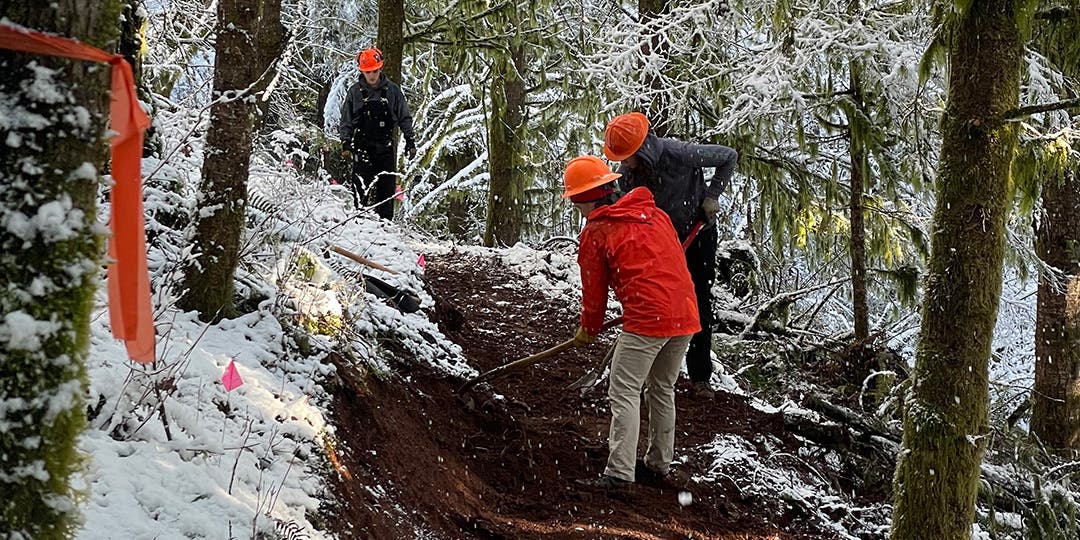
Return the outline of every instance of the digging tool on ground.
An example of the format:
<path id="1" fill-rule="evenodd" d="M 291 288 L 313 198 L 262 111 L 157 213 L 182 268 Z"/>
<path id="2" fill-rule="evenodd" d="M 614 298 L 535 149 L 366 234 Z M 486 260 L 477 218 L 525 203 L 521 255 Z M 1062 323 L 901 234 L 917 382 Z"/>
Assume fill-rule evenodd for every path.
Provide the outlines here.
<path id="1" fill-rule="evenodd" d="M 335 245 L 330 246 L 329 250 L 364 265 L 393 274 L 399 274 L 396 270 L 391 269 L 378 263 L 371 261 L 341 247 Z"/>
<path id="2" fill-rule="evenodd" d="M 482 382 L 489 381 L 529 366 L 556 355 L 561 352 L 574 346 L 574 340 L 570 339 L 539 353 L 519 359 L 481 374 L 465 382 L 462 386 L 458 388 L 457 393 L 461 394 L 478 384 Z M 623 318 L 621 316 L 604 323 L 601 332 L 622 323 Z"/>
<path id="3" fill-rule="evenodd" d="M 577 390 L 593 386 L 600 378 L 608 368 L 612 360 L 617 341 L 611 345 L 602 361 L 596 366 L 584 374 L 583 376 L 567 386 L 567 390 Z M 693 227 L 687 237 L 682 244 L 684 252 L 693 241 L 705 223 L 699 220 Z"/>

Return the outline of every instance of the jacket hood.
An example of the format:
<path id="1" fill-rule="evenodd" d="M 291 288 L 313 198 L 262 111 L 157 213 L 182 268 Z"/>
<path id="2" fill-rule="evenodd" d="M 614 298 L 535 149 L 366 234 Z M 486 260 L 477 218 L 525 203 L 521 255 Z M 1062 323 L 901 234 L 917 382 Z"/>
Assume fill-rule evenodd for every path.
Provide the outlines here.
<path id="1" fill-rule="evenodd" d="M 588 215 L 587 220 L 604 220 L 623 221 L 647 223 L 652 221 L 654 215 L 657 210 L 652 193 L 646 187 L 637 187 L 619 199 L 613 204 L 600 207 L 594 210 Z"/>
<path id="2" fill-rule="evenodd" d="M 650 132 L 644 140 L 641 145 L 635 153 L 650 169 L 654 169 L 661 156 L 662 148 L 659 139 Z"/>

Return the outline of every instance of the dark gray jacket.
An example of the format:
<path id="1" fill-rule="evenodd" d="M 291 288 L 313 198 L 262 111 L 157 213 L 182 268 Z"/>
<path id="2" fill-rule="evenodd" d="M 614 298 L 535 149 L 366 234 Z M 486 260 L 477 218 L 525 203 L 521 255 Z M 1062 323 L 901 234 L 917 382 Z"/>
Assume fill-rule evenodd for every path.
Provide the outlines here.
<path id="1" fill-rule="evenodd" d="M 705 197 L 718 199 L 730 182 L 739 156 L 734 149 L 720 145 L 692 144 L 668 138 L 660 139 L 650 133 L 635 153 L 641 163 L 632 169 L 622 164 L 617 171 L 623 175 L 618 181 L 622 192 L 627 193 L 633 188 L 643 186 L 651 190 L 657 206 L 667 213 L 681 238 L 685 238 L 695 222 L 703 218 L 700 206 Z M 710 182 L 706 184 L 702 168 L 716 167 L 716 171 Z"/>
<path id="2" fill-rule="evenodd" d="M 415 136 L 411 114 L 400 87 L 382 74 L 375 86 L 368 85 L 363 78 L 351 86 L 341 108 L 341 118 L 339 126 L 339 135 L 343 143 L 348 146 L 353 140 L 355 130 L 362 128 L 364 109 L 375 106 L 387 109 L 390 117 L 390 125 L 384 127 L 384 132 L 369 134 L 359 134 L 368 139 L 381 139 L 370 141 L 372 146 L 390 143 L 393 126 L 399 127 L 404 137 L 406 149 L 415 147 Z"/>

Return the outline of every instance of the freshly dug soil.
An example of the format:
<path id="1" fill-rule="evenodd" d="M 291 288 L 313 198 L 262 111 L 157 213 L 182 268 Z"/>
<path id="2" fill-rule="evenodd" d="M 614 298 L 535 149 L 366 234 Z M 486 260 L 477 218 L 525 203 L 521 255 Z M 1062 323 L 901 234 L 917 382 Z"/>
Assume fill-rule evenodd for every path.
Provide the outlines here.
<path id="1" fill-rule="evenodd" d="M 740 539 L 832 538 L 832 534 L 813 530 L 794 513 L 777 518 L 730 482 L 697 483 L 692 478 L 708 470 L 706 457 L 692 455 L 680 465 L 681 485 L 661 488 L 636 485 L 628 494 L 610 495 L 579 486 L 574 480 L 598 476 L 605 466 L 609 417 L 604 384 L 581 393 L 564 389 L 602 359 L 615 331 L 610 331 L 600 342 L 583 349 L 572 349 L 552 359 L 479 387 L 470 396 L 476 406 L 472 409 L 454 392 L 463 381 L 439 375 L 403 357 L 396 376 L 379 377 L 344 366 L 338 371 L 343 383 L 334 395 L 333 414 L 340 441 L 334 452 L 338 472 L 333 486 L 338 505 L 328 520 L 342 538 L 379 539 L 415 538 L 538 539 L 669 539 L 673 538 Z M 430 257 L 425 274 L 437 305 L 434 315 L 446 335 L 460 345 L 473 367 L 482 372 L 547 348 L 570 337 L 577 324 L 578 306 L 555 303 L 495 261 L 458 253 Z M 681 379 L 677 388 L 677 456 L 726 432 L 749 438 L 768 433 L 794 456 L 801 442 L 785 431 L 782 418 L 750 407 L 743 397 L 719 392 L 713 401 L 696 400 L 688 394 L 689 382 Z M 678 494 L 684 490 L 693 494 L 693 504 L 680 506 Z"/>

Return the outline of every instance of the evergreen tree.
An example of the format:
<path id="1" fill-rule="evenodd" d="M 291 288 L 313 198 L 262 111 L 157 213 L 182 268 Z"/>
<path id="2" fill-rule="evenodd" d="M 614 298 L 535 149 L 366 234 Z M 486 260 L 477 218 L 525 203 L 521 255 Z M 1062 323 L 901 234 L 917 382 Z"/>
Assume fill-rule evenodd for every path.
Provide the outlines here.
<path id="1" fill-rule="evenodd" d="M 1080 449 L 1080 218 L 1080 145 L 1067 128 L 1077 125 L 1080 115 L 1074 107 L 1071 113 L 1060 111 L 1045 115 L 1041 127 L 1044 134 L 1027 142 L 1025 166 L 1017 167 L 1018 177 L 1029 177 L 1041 186 L 1041 204 L 1036 221 L 1035 250 L 1044 265 L 1039 277 L 1035 339 L 1036 363 L 1031 432 L 1052 447 Z M 1058 5 L 1039 10 L 1033 45 L 1068 82 L 1080 78 L 1080 45 L 1075 36 L 1080 27 L 1080 1 L 1068 0 Z M 1074 88 L 1063 88 L 1054 96 L 1066 101 L 1076 97 Z"/>
<path id="2" fill-rule="evenodd" d="M 980 467 L 988 433 L 988 362 L 1001 291 L 1009 170 L 1016 146 L 1016 126 L 1003 117 L 1017 106 L 1026 26 L 1031 13 L 1029 0 L 990 0 L 977 2 L 949 2 L 939 42 L 947 53 L 949 74 L 942 147 L 939 160 L 931 254 L 916 361 L 905 403 L 903 447 L 895 473 L 892 539 L 968 540 L 971 536 Z"/>
<path id="3" fill-rule="evenodd" d="M 68 539 L 77 528 L 76 496 L 68 480 L 81 466 L 75 442 L 84 425 L 83 400 L 86 389 L 84 362 L 89 341 L 89 320 L 102 261 L 102 238 L 96 220 L 96 197 L 107 152 L 110 70 L 101 64 L 35 55 L 17 54 L 0 49 L 0 96 L 0 117 L 7 119 L 5 152 L 0 152 L 0 345 L 0 473 L 0 529 L 8 539 Z M 0 6 L 0 17 L 29 28 L 71 37 L 106 50 L 116 46 L 121 1 L 75 0 L 66 2 L 22 2 Z"/>

